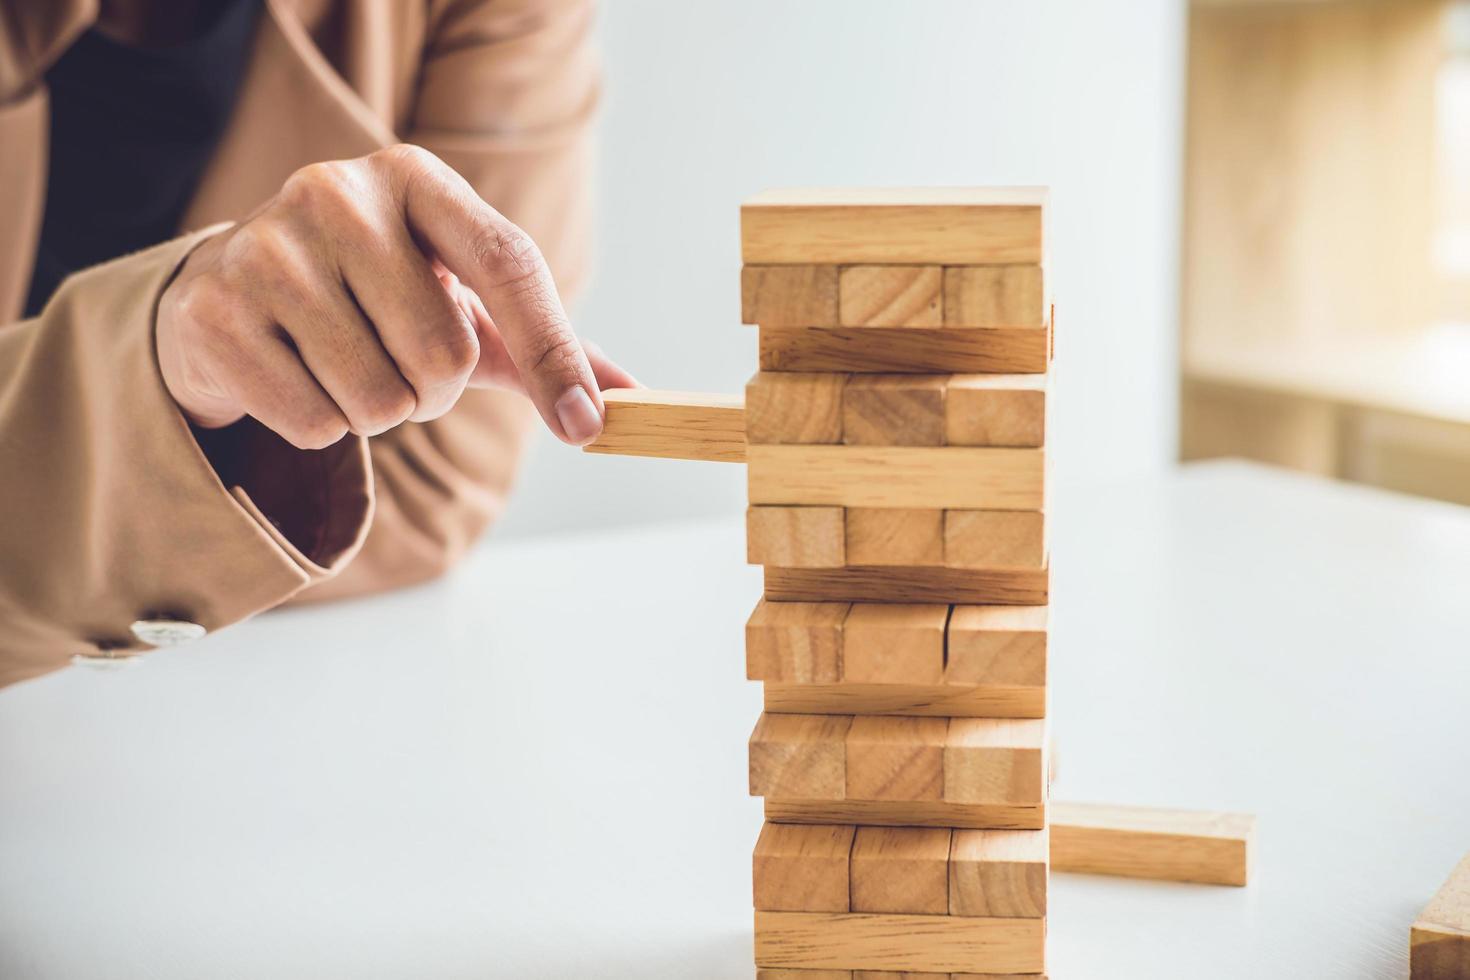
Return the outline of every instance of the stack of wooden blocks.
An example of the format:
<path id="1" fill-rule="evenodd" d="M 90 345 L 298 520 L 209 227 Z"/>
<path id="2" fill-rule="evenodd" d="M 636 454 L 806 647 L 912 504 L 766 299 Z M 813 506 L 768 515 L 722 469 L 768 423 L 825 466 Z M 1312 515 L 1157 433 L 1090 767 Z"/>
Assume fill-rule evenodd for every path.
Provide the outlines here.
<path id="1" fill-rule="evenodd" d="M 749 743 L 750 792 L 764 798 L 766 820 L 754 852 L 755 956 L 760 980 L 877 980 L 1038 976 L 1043 973 L 1048 876 L 1046 423 L 1053 336 L 1045 261 L 1046 194 L 1042 189 L 770 192 L 742 207 L 742 319 L 759 326 L 760 369 L 746 389 L 744 422 L 749 485 L 748 558 L 765 566 L 765 592 L 746 629 L 748 678 L 764 682 L 764 710 Z"/>

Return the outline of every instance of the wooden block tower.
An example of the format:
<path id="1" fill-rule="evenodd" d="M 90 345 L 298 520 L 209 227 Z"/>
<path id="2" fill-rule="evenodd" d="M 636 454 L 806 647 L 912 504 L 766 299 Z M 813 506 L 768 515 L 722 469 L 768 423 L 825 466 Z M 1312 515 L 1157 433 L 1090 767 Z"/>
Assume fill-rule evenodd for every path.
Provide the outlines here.
<path id="1" fill-rule="evenodd" d="M 1046 696 L 1048 591 L 1046 426 L 1052 342 L 1045 257 L 1046 192 L 1035 188 L 768 192 L 742 207 L 742 320 L 759 326 L 760 371 L 747 384 L 744 416 L 749 495 L 748 560 L 764 566 L 764 594 L 746 627 L 747 676 L 764 684 L 764 709 L 748 744 L 750 793 L 764 797 L 766 821 L 754 850 L 755 958 L 760 980 L 866 980 L 1036 976 L 1043 973 L 1049 860 Z"/>

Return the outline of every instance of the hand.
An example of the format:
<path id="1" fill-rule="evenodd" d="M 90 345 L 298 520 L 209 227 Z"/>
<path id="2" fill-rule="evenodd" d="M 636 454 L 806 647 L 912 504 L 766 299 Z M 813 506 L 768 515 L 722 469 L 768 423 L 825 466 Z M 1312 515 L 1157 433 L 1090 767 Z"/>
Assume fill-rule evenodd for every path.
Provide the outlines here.
<path id="1" fill-rule="evenodd" d="M 529 395 L 551 432 L 568 443 L 585 444 L 601 432 L 604 411 L 600 388 L 636 386 L 631 376 L 574 335 L 540 251 L 526 234 L 483 201 L 462 177 L 425 149 L 397 145 L 357 160 L 315 164 L 294 173 L 278 194 L 243 222 L 203 243 L 192 253 L 161 298 L 156 327 L 158 357 L 165 385 L 186 416 L 197 425 L 214 429 L 250 415 L 301 449 L 331 446 L 350 431 L 371 437 L 408 420 L 425 422 L 449 411 L 466 386 L 506 387 Z"/>

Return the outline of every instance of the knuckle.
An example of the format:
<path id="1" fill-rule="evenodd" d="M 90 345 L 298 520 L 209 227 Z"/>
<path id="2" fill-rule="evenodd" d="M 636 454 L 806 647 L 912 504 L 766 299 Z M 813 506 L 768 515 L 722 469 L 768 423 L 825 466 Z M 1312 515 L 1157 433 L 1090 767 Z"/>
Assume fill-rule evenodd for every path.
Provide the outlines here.
<path id="1" fill-rule="evenodd" d="M 559 373 L 570 370 L 575 366 L 577 358 L 580 353 L 580 346 L 572 335 L 565 331 L 547 331 L 532 348 L 530 369 L 531 373 Z"/>
<path id="2" fill-rule="evenodd" d="M 418 373 L 421 385 L 426 388 L 434 388 L 456 383 L 466 378 L 478 363 L 480 348 L 478 338 L 467 324 L 462 323 L 452 332 L 446 331 L 445 336 L 422 348 Z"/>
<path id="3" fill-rule="evenodd" d="M 283 185 L 279 197 L 287 205 L 309 212 L 318 212 L 324 209 L 337 206 L 350 199 L 353 182 L 350 164 L 338 161 L 312 163 L 299 169 L 290 176 Z"/>
<path id="4" fill-rule="evenodd" d="M 428 150 L 415 144 L 400 143 L 382 149 L 372 154 L 370 158 L 391 168 L 409 171 L 421 171 L 431 169 L 440 164 L 439 158 Z"/>
<path id="5" fill-rule="evenodd" d="M 500 277 L 497 286 L 510 287 L 539 280 L 544 261 L 539 248 L 529 235 L 517 228 L 488 227 L 478 231 L 471 243 L 472 255 L 480 267 L 496 269 Z"/>
<path id="6" fill-rule="evenodd" d="M 354 420 L 355 427 L 366 435 L 376 435 L 395 427 L 410 417 L 416 409 L 417 401 L 411 389 L 400 383 L 374 392 L 369 402 Z"/>
<path id="7" fill-rule="evenodd" d="M 338 414 L 321 409 L 305 411 L 294 423 L 287 432 L 280 433 L 296 448 L 304 450 L 317 450 L 324 449 L 336 443 L 347 434 L 348 429 L 345 421 Z"/>

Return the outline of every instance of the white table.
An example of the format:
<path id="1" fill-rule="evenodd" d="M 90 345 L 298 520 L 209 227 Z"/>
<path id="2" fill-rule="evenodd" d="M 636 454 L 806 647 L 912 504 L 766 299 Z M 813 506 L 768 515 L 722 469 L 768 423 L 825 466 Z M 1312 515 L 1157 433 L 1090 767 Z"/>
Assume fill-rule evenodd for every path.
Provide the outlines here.
<path id="1" fill-rule="evenodd" d="M 745 740 L 758 712 L 758 685 L 743 682 L 742 624 L 758 592 L 758 572 L 743 565 L 743 528 L 735 521 L 491 544 L 445 582 L 388 597 L 269 615 L 117 673 L 74 670 L 0 692 L 0 975 L 9 979 L 169 978 L 750 977 L 749 857 L 761 811 L 745 793 Z M 1157 485 L 1060 489 L 1054 548 L 1054 712 L 1061 798 L 1255 811 L 1261 824 L 1256 883 L 1244 890 L 1057 875 L 1053 883 L 1049 962 L 1054 978 L 1402 977 L 1408 922 L 1470 845 L 1470 511 L 1233 464 L 1196 467 Z"/>

